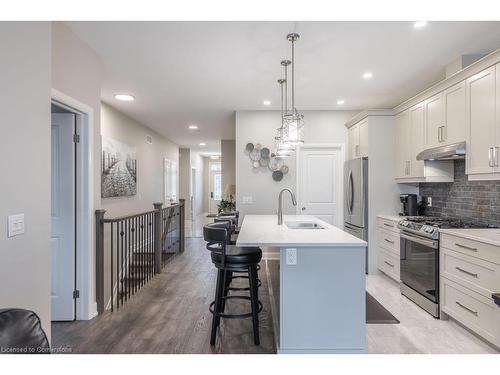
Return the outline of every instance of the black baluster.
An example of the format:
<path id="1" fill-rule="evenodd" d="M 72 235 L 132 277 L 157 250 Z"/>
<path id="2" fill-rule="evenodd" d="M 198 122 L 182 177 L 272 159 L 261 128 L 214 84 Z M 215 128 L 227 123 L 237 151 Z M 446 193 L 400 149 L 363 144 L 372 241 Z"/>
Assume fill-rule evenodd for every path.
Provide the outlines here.
<path id="1" fill-rule="evenodd" d="M 119 281 L 121 291 L 120 298 L 121 305 L 123 306 L 124 293 L 125 281 L 124 276 L 125 278 L 124 265 L 124 256 L 125 234 L 124 221 L 121 221 L 120 224 L 121 229 L 120 233 L 121 239 L 121 252 L 120 273 L 120 283 Z"/>
<path id="2" fill-rule="evenodd" d="M 111 237 L 110 243 L 111 247 L 111 252 L 110 257 L 111 257 L 110 261 L 111 267 L 111 277 L 110 281 L 111 295 L 111 312 L 113 312 L 114 295 L 113 291 L 114 287 L 113 283 L 114 279 L 113 270 L 113 245 L 113 222 L 111 222 L 111 227 L 110 231 Z"/>
<path id="3" fill-rule="evenodd" d="M 119 247 L 120 242 L 119 231 L 119 222 L 117 222 L 116 229 L 116 240 L 117 244 L 116 249 L 117 253 L 116 266 L 116 274 L 117 280 L 116 284 L 117 292 L 117 302 L 116 300 L 117 309 L 119 309 L 120 293 L 120 285 L 119 279 L 120 275 L 119 274 L 120 256 L 119 252 L 120 246 Z"/>

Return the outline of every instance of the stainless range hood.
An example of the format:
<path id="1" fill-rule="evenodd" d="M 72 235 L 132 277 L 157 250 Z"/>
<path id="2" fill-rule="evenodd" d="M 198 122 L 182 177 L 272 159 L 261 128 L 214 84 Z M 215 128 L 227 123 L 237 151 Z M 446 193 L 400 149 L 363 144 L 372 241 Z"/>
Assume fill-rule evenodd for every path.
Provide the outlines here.
<path id="1" fill-rule="evenodd" d="M 417 155 L 416 160 L 452 160 L 461 159 L 465 158 L 466 148 L 466 142 L 459 142 L 452 144 L 446 145 L 424 150 Z"/>

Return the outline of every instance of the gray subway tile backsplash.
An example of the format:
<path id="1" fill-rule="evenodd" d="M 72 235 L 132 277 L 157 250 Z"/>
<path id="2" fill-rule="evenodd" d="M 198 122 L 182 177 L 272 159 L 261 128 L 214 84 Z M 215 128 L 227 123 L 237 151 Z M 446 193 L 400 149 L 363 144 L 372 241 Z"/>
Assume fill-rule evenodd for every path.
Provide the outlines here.
<path id="1" fill-rule="evenodd" d="M 469 222 L 480 225 L 489 225 L 500 226 L 500 181 L 468 181 L 465 172 L 465 160 L 455 160 L 455 174 L 453 183 L 421 183 L 419 186 L 419 192 L 421 196 L 432 197 L 432 207 L 426 207 L 425 211 L 425 215 L 444 217 L 455 219 L 459 219 L 465 222 Z"/>

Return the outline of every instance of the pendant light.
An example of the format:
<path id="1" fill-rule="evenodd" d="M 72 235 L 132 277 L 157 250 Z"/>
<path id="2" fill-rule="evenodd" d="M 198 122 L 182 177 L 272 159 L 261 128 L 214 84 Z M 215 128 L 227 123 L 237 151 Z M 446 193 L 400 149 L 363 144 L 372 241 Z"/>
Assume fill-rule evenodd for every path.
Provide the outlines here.
<path id="1" fill-rule="evenodd" d="M 291 73 L 290 94 L 291 107 L 289 110 L 286 104 L 285 112 L 283 116 L 283 126 L 286 130 L 284 131 L 285 135 L 283 141 L 291 145 L 296 145 L 304 142 L 304 136 L 303 132 L 304 128 L 303 115 L 299 113 L 295 107 L 295 64 L 294 43 L 301 37 L 296 33 L 291 33 L 287 35 L 287 39 L 291 44 Z"/>
<path id="2" fill-rule="evenodd" d="M 278 82 L 280 86 L 281 119 L 281 126 L 277 130 L 277 134 L 275 138 L 275 152 L 276 156 L 283 157 L 287 157 L 294 153 L 294 146 L 290 143 L 286 141 L 287 135 L 287 129 L 284 122 L 284 115 L 288 110 L 288 103 L 286 94 L 287 92 L 287 76 L 288 66 L 292 63 L 288 60 L 284 60 L 280 62 L 284 69 L 284 79 L 279 79 Z"/>

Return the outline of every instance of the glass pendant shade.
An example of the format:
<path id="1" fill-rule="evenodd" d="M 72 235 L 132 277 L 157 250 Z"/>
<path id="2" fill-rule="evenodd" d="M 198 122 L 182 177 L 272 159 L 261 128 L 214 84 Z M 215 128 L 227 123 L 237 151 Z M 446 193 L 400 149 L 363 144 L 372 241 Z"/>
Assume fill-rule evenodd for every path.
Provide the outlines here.
<path id="1" fill-rule="evenodd" d="M 295 149 L 293 145 L 285 140 L 287 137 L 287 132 L 285 127 L 281 127 L 277 129 L 277 135 L 275 138 L 275 152 L 276 156 L 282 157 L 286 157 L 290 156 L 294 153 Z"/>
<path id="2" fill-rule="evenodd" d="M 292 113 L 286 114 L 283 117 L 284 128 L 286 129 L 283 140 L 288 143 L 292 145 L 296 145 L 304 143 L 304 125 L 303 116 L 295 110 Z"/>

